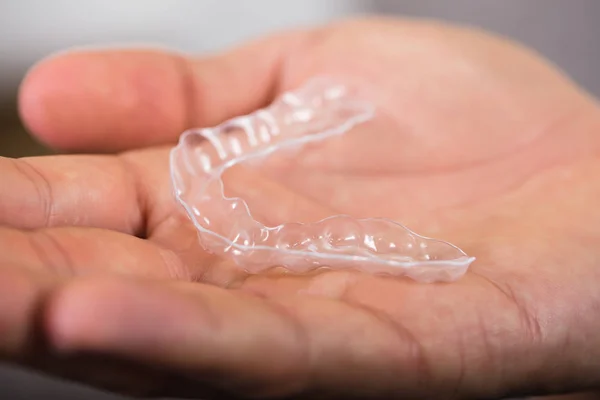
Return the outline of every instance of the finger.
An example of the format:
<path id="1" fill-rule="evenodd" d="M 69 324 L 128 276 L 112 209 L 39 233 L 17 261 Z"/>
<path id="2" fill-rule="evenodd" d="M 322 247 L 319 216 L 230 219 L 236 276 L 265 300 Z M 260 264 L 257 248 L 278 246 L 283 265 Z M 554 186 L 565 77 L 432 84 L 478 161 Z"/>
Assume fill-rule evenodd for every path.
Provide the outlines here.
<path id="1" fill-rule="evenodd" d="M 101 388 L 137 396 L 150 394 L 173 384 L 159 371 L 92 355 L 72 357 L 62 357 L 47 350 L 40 327 L 40 318 L 44 303 L 49 293 L 63 280 L 50 270 L 36 270 L 17 265 L 10 265 L 0 261 L 0 361 L 14 363 L 72 380 L 75 380 Z"/>
<path id="2" fill-rule="evenodd" d="M 141 196 L 137 193 L 140 187 L 139 176 L 115 157 L 101 156 L 49 156 L 18 159 L 0 158 L 0 169 L 2 176 L 0 183 L 0 225 L 6 225 L 17 228 L 30 229 L 68 225 L 79 226 L 92 226 L 116 230 L 133 234 L 142 232 L 145 218 L 140 204 Z"/>
<path id="3" fill-rule="evenodd" d="M 369 279 L 367 284 L 348 288 L 345 302 L 315 297 L 287 295 L 266 299 L 198 284 L 158 284 L 130 281 L 77 282 L 63 288 L 52 299 L 45 321 L 51 344 L 66 354 L 91 351 L 170 369 L 190 376 L 260 396 L 273 395 L 290 396 L 313 390 L 340 395 L 358 394 L 370 398 L 391 398 L 396 396 L 425 397 L 448 391 L 480 397 L 503 397 L 515 391 L 565 390 L 590 387 L 591 366 L 582 366 L 580 354 L 560 354 L 566 364 L 559 368 L 551 353 L 562 344 L 555 336 L 541 341 L 532 338 L 529 324 L 507 296 L 471 277 L 456 289 L 451 286 L 396 285 L 394 280 Z M 513 361 L 518 355 L 525 356 L 517 367 Z M 89 308 L 96 311 L 92 318 Z"/>
<path id="4" fill-rule="evenodd" d="M 118 156 L 71 155 L 35 157 L 16 159 L 0 158 L 0 169 L 2 176 L 0 183 L 0 224 L 23 229 L 33 229 L 62 226 L 87 226 L 114 230 L 131 234 L 144 235 L 151 225 L 173 213 L 175 205 L 169 176 L 168 149 L 157 148 Z"/>
<path id="5" fill-rule="evenodd" d="M 22 119 L 36 137 L 51 146 L 67 150 L 115 151 L 171 142 L 184 130 L 191 127 L 213 125 L 235 115 L 244 114 L 268 103 L 276 89 L 279 73 L 278 69 L 284 53 L 294 41 L 297 33 L 276 36 L 251 43 L 223 54 L 193 60 L 181 54 L 150 50 L 84 51 L 63 53 L 43 61 L 31 70 L 22 84 L 19 101 Z"/>
<path id="6" fill-rule="evenodd" d="M 53 286 L 58 283 L 60 278 L 50 273 L 42 273 L 17 265 L 0 262 L 0 359 L 22 359 L 28 356 L 36 344 L 36 331 L 40 308 L 44 298 Z M 0 248 L 4 241 L 0 239 Z"/>
<path id="7" fill-rule="evenodd" d="M 14 229 L 0 227 L 0 354 L 19 354 L 26 351 L 32 337 L 36 314 L 46 292 L 59 281 L 78 275 L 103 275 L 110 274 L 133 275 L 159 279 L 189 279 L 191 273 L 181 265 L 175 255 L 148 242 L 132 236 L 115 232 L 94 229 L 72 228 L 59 228 L 24 232 Z"/>
<path id="8" fill-rule="evenodd" d="M 175 202 L 170 182 L 168 166 L 168 150 L 159 148 L 145 150 L 120 156 L 53 156 L 18 159 L 0 158 L 0 169 L 3 173 L 2 185 L 7 190 L 0 190 L 0 224 L 14 228 L 39 230 L 45 228 L 70 227 L 93 227 L 144 237 L 163 248 L 170 249 L 186 267 L 194 272 L 193 279 L 224 286 L 234 285 L 246 276 L 243 270 L 229 262 L 208 254 L 200 245 L 195 227 Z M 7 240 L 0 247 L 0 261 L 5 248 L 5 257 L 12 255 L 18 258 L 11 262 L 21 262 L 22 258 L 32 253 L 26 237 L 26 247 L 17 252 L 13 249 L 14 243 Z M 267 198 L 283 197 L 283 189 L 278 186 L 273 188 L 261 180 L 260 187 L 267 191 Z M 88 253 L 103 261 L 106 249 Z M 248 176 L 241 175 L 235 180 L 238 184 Z M 284 197 L 291 200 L 293 196 L 288 193 Z M 308 211 L 312 209 L 307 205 L 301 209 Z M 130 239 L 117 239 L 129 244 Z M 114 238 L 124 238 L 123 234 Z M 77 249 L 76 245 L 67 247 Z M 96 240 L 88 234 L 90 240 Z"/>
<path id="9" fill-rule="evenodd" d="M 22 231 L 0 227 L 0 359 L 7 359 L 40 368 L 55 370 L 61 364 L 60 360 L 47 360 L 45 344 L 39 330 L 39 317 L 43 304 L 51 290 L 59 283 L 76 276 L 92 276 L 97 277 L 109 275 L 130 276 L 140 276 L 148 279 L 169 280 L 178 279 L 193 280 L 195 275 L 200 276 L 210 260 L 200 255 L 191 266 L 184 266 L 175 254 L 136 237 L 116 232 L 96 229 L 72 228 L 60 228 L 31 231 Z M 72 361 L 66 360 L 64 374 L 72 370 Z M 44 366 L 44 361 L 51 363 Z"/>
<path id="10" fill-rule="evenodd" d="M 276 312 L 264 306 L 260 300 L 247 296 L 243 297 L 228 291 L 198 284 L 192 286 L 176 287 L 131 281 L 85 281 L 80 284 L 69 285 L 54 296 L 50 303 L 46 323 L 50 343 L 69 354 L 75 351 L 108 353 L 177 370 L 201 378 L 216 380 L 227 377 L 233 385 L 235 379 L 272 377 L 285 385 L 294 382 L 307 366 L 301 337 L 295 326 Z M 84 315 L 84 308 L 94 307 L 96 318 L 103 320 L 102 324 L 95 323 Z M 275 356 L 268 364 L 261 361 L 266 351 Z M 104 296 L 110 292 L 110 299 L 102 304 L 98 302 L 98 296 Z M 135 330 L 130 334 L 123 334 L 126 329 Z M 154 317 L 148 313 L 152 308 L 155 312 Z"/>
<path id="11" fill-rule="evenodd" d="M 339 302 L 321 299 L 283 299 L 277 303 L 235 292 L 198 284 L 156 285 L 151 283 L 115 281 L 94 282 L 88 281 L 66 286 L 53 298 L 45 320 L 51 343 L 63 352 L 96 351 L 176 370 L 198 379 L 220 384 L 247 394 L 289 396 L 299 394 L 305 390 L 338 390 L 348 393 L 377 396 L 388 395 L 401 387 L 414 389 L 422 383 L 419 368 L 414 365 L 414 349 L 410 340 L 402 340 L 395 331 L 372 315 Z M 89 309 L 95 309 L 94 317 L 90 316 Z"/>
<path id="12" fill-rule="evenodd" d="M 31 231 L 23 231 L 0 227 L 0 268 L 4 266 L 15 266 L 35 272 L 66 278 L 82 275 L 100 276 L 110 274 L 141 276 L 154 279 L 191 279 L 191 271 L 181 263 L 177 255 L 150 242 L 133 236 L 108 230 L 85 228 L 69 228 L 66 227 Z"/>

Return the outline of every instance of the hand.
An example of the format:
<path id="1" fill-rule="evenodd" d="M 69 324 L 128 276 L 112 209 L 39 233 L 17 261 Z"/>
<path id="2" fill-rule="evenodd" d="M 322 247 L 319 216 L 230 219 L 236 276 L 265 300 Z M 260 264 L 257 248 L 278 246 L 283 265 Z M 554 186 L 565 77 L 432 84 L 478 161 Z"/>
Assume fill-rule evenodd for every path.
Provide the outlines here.
<path id="1" fill-rule="evenodd" d="M 375 19 L 340 22 L 323 28 L 275 35 L 216 56 L 192 60 L 180 55 L 148 51 L 99 51 L 62 54 L 36 66 L 23 83 L 20 104 L 23 119 L 38 139 L 70 152 L 125 152 L 118 155 L 69 155 L 1 161 L 0 224 L 0 294 L 0 351 L 4 357 L 115 390 L 164 395 L 198 395 L 204 385 L 245 395 L 290 396 L 325 394 L 374 398 L 443 396 L 486 397 L 592 389 L 600 380 L 600 325 L 599 214 L 594 200 L 600 197 L 600 112 L 595 101 L 529 51 L 480 32 L 428 23 Z M 394 152 L 378 157 L 382 142 L 372 141 L 373 157 L 336 166 L 316 161 L 302 165 L 320 172 L 319 182 L 308 188 L 296 174 L 284 182 L 276 172 L 255 177 L 246 187 L 269 186 L 275 195 L 311 200 L 305 211 L 318 214 L 327 210 L 368 215 L 375 204 L 379 215 L 397 219 L 420 233 L 449 240 L 478 258 L 464 278 L 452 284 L 422 284 L 347 271 L 327 272 L 294 277 L 279 273 L 246 277 L 225 261 L 203 253 L 190 224 L 171 199 L 167 160 L 169 148 L 186 127 L 209 126 L 268 104 L 274 95 L 323 73 L 353 77 L 376 89 L 380 108 L 393 116 L 374 134 Z M 333 183 L 354 201 L 333 200 L 323 188 Z"/>

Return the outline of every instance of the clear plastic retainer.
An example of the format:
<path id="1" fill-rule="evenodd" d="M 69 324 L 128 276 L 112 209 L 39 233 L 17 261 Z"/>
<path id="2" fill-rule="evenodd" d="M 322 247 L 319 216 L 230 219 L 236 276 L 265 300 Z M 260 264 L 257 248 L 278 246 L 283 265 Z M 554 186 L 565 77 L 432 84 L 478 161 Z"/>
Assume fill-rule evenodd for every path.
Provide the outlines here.
<path id="1" fill-rule="evenodd" d="M 299 89 L 284 93 L 269 106 L 246 116 L 237 117 L 213 128 L 194 129 L 183 132 L 177 146 L 172 149 L 170 157 L 171 177 L 175 196 L 197 229 L 200 242 L 206 251 L 231 259 L 247 273 L 258 273 L 276 266 L 283 267 L 293 273 L 304 273 L 318 268 L 339 269 L 354 269 L 369 273 L 409 277 L 419 282 L 451 282 L 463 276 L 474 259 L 452 244 L 418 235 L 402 225 L 386 218 L 356 219 L 346 215 L 336 215 L 311 223 L 286 222 L 278 226 L 268 227 L 254 219 L 246 201 L 240 197 L 226 197 L 222 177 L 225 170 L 237 164 L 250 160 L 257 162 L 272 153 L 287 148 L 299 148 L 308 143 L 322 141 L 336 135 L 340 135 L 373 118 L 375 111 L 373 106 L 350 92 L 346 86 L 326 77 L 315 78 Z"/>

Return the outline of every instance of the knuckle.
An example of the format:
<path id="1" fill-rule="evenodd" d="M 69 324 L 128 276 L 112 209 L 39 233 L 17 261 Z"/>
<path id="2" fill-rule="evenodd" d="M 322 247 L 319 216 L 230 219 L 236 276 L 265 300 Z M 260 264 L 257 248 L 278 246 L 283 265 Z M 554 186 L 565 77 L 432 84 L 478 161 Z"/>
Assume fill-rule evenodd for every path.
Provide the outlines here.
<path id="1" fill-rule="evenodd" d="M 16 172 L 32 189 L 33 196 L 28 196 L 26 201 L 34 206 L 27 210 L 30 214 L 33 221 L 27 219 L 33 227 L 48 227 L 52 225 L 53 206 L 54 202 L 53 197 L 52 185 L 48 179 L 40 169 L 25 159 L 10 159 L 12 163 L 13 167 Z"/>

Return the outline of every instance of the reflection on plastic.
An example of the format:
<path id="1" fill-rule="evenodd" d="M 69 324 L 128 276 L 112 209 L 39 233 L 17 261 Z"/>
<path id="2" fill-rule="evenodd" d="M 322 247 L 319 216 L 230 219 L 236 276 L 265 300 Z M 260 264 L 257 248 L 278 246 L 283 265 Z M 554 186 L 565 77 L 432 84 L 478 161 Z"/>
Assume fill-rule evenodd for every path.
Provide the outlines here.
<path id="1" fill-rule="evenodd" d="M 254 219 L 248 205 L 241 197 L 226 197 L 222 177 L 225 170 L 237 164 L 253 159 L 257 161 L 275 152 L 287 148 L 299 148 L 305 144 L 324 140 L 335 135 L 341 135 L 374 116 L 374 107 L 350 92 L 347 86 L 326 78 L 316 78 L 297 90 L 283 94 L 270 106 L 249 115 L 235 118 L 214 128 L 194 129 L 183 133 L 178 144 L 171 152 L 171 176 L 176 198 L 196 226 L 202 246 L 208 251 L 233 259 L 237 265 L 250 273 L 257 273 L 275 266 L 283 266 L 292 272 L 301 273 L 321 267 L 336 269 L 357 269 L 368 273 L 406 276 L 421 282 L 453 281 L 461 277 L 474 259 L 450 243 L 421 236 L 394 221 L 379 218 L 357 219 L 344 215 L 332 216 L 313 223 L 290 222 L 270 227 Z"/>

